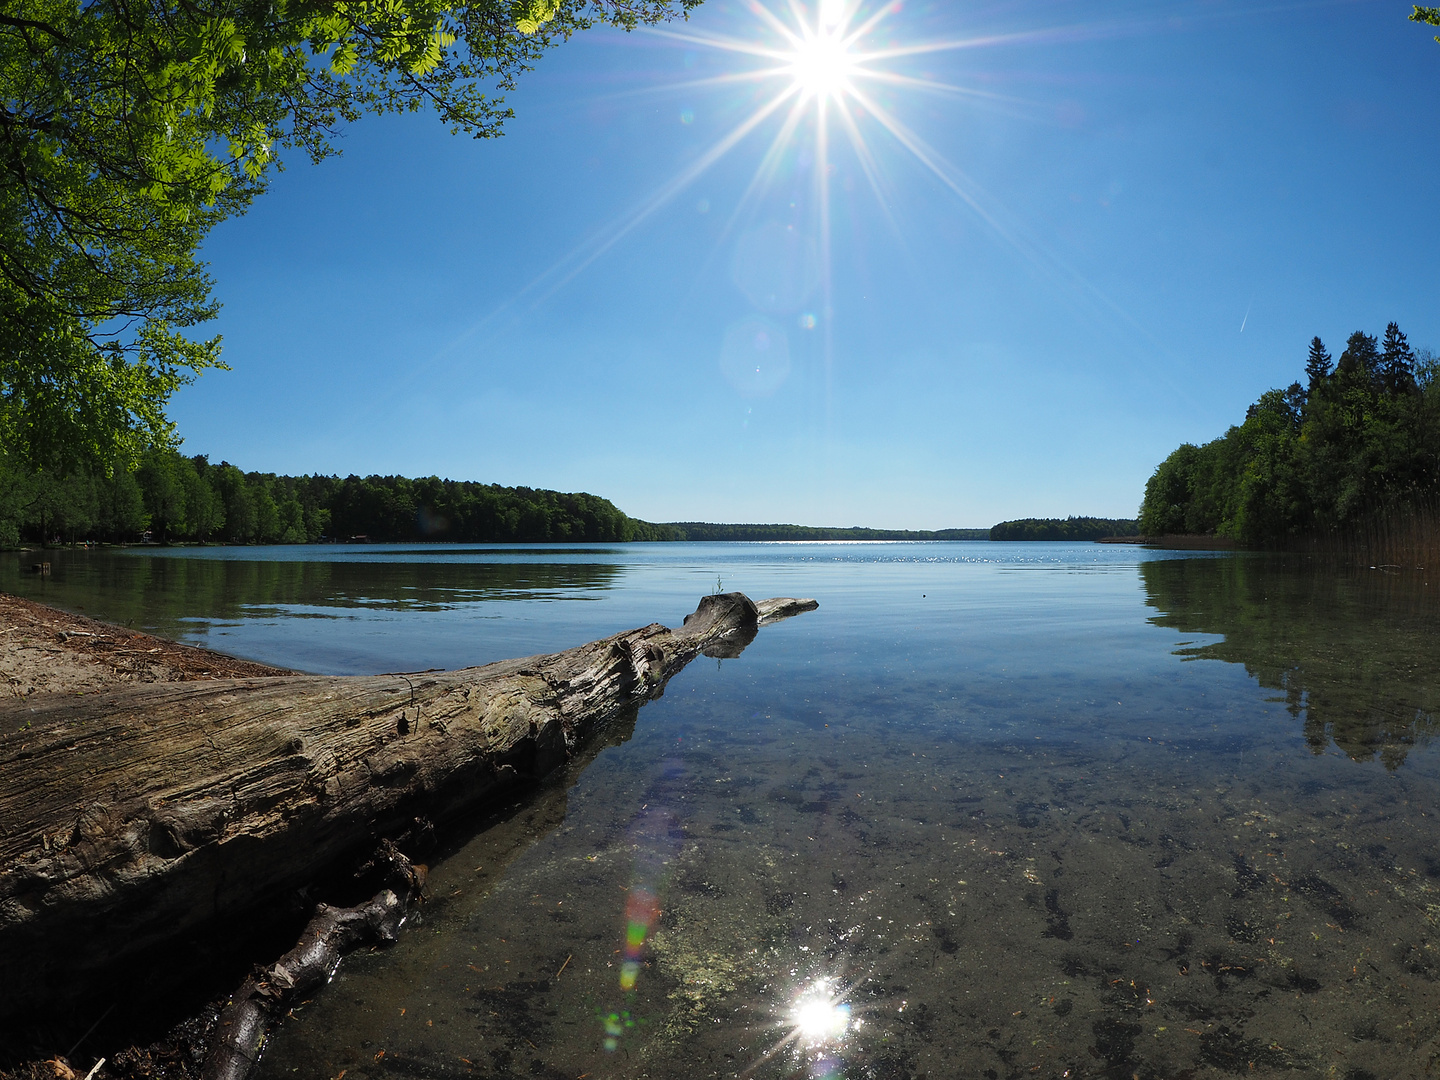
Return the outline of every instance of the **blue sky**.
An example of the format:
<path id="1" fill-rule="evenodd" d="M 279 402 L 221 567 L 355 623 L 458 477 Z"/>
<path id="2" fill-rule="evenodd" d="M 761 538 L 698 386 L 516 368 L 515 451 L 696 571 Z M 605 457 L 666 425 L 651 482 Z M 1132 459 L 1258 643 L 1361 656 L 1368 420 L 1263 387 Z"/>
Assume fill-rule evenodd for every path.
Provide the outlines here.
<path id="1" fill-rule="evenodd" d="M 768 521 L 917 528 L 975 527 L 1018 516 L 1133 516 L 1151 471 L 1178 443 L 1216 438 L 1262 391 L 1298 379 L 1315 333 L 1337 354 L 1353 329 L 1379 334 L 1393 318 L 1416 346 L 1440 348 L 1436 210 L 1440 200 L 1440 47 L 1401 3 L 1036 2 L 892 4 L 854 53 L 970 42 L 866 63 L 901 80 L 851 77 L 864 99 L 847 98 L 863 155 L 830 103 L 826 229 L 813 103 L 783 137 L 792 96 L 717 156 L 714 150 L 795 82 L 793 75 L 737 81 L 777 62 L 689 38 L 784 46 L 746 2 L 709 0 L 669 35 L 592 31 L 551 52 L 508 99 L 517 113 L 500 140 L 454 138 L 430 115 L 366 119 L 344 132 L 342 157 L 313 166 L 297 155 L 250 212 L 217 228 L 204 249 L 225 308 L 215 324 L 233 371 L 208 373 L 173 402 L 186 451 L 264 471 L 428 475 L 598 493 L 646 520 Z M 852 27 L 882 5 L 851 5 Z"/>

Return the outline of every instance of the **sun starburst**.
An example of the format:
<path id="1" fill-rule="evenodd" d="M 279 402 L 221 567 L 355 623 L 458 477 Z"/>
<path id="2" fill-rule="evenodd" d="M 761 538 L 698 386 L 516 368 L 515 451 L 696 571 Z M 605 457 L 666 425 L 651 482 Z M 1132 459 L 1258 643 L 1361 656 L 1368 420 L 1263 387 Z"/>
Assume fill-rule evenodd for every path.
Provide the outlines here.
<path id="1" fill-rule="evenodd" d="M 821 3 L 817 23 L 812 26 L 802 23 L 801 34 L 793 38 L 793 48 L 788 71 L 805 98 L 840 97 L 849 89 L 851 77 L 858 72 L 860 57 L 851 51 L 852 44 L 844 35 L 844 17 L 843 2 Z"/>
<path id="2" fill-rule="evenodd" d="M 908 94 L 943 95 L 1006 108 L 1024 104 L 994 93 L 906 70 L 907 61 L 942 53 L 1024 43 L 1039 32 L 937 39 L 927 38 L 902 16 L 902 3 L 889 0 L 739 0 L 750 25 L 732 22 L 729 33 L 670 26 L 647 28 L 647 34 L 733 59 L 726 69 L 710 76 L 657 85 L 635 92 L 649 94 L 756 88 L 745 113 L 681 170 L 551 266 L 523 290 L 534 307 L 566 285 L 725 158 L 769 131 L 768 139 L 717 243 L 727 243 L 757 215 L 761 200 L 784 187 L 791 212 L 817 249 L 822 311 L 801 316 L 805 328 L 822 328 L 827 373 L 832 353 L 831 208 L 837 149 L 848 149 L 862 178 L 902 243 L 904 238 L 894 213 L 896 185 L 888 169 L 903 159 L 918 164 L 1024 258 L 1056 278 L 1075 278 L 1033 237 L 1014 224 L 1000 205 L 894 112 Z M 792 180 L 804 172 L 814 183 L 808 195 L 801 195 Z"/>

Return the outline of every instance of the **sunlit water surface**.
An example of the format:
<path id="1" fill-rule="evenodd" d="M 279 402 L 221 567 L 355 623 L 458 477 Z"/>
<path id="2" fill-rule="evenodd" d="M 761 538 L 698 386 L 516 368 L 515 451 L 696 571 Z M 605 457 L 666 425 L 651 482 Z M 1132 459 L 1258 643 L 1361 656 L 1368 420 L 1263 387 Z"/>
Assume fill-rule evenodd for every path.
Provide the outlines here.
<path id="1" fill-rule="evenodd" d="M 653 702 L 532 799 L 467 841 L 463 824 L 450 825 L 451 852 L 432 869 L 428 898 L 392 949 L 359 955 L 276 1032 L 260 1068 L 262 1077 L 874 1077 L 1429 1077 L 1440 1057 L 1440 850 L 1436 849 L 1437 761 L 1430 739 L 1439 703 L 1440 603 L 1427 575 L 1315 571 L 1297 563 L 1249 556 L 1179 557 L 1118 546 L 963 544 L 648 545 L 575 548 L 311 548 L 54 554 L 50 580 L 13 573 L 0 587 L 272 663 L 320 671 L 358 672 L 452 667 L 567 646 L 653 620 L 675 625 L 708 590 L 816 597 L 820 610 L 764 630 L 738 660 L 696 660 Z"/>

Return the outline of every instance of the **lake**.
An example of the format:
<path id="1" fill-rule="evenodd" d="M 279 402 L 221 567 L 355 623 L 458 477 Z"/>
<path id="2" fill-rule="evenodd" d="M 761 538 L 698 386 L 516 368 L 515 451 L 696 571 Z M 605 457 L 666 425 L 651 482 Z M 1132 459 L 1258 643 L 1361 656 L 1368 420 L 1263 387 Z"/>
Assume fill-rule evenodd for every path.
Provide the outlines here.
<path id="1" fill-rule="evenodd" d="M 556 649 L 657 620 L 675 626 L 706 591 L 816 597 L 819 610 L 764 629 L 737 660 L 697 659 L 654 701 L 534 796 L 466 833 L 453 826 L 422 905 L 393 948 L 350 957 L 333 982 L 276 1031 L 259 1070 L 263 1077 L 872 1077 L 1423 1077 L 1440 1062 L 1440 771 L 1431 735 L 1440 716 L 1440 589 L 1423 574 L 1320 570 L 1290 558 L 1144 551 L 1127 545 L 958 543 L 592 545 L 547 547 L 358 546 L 53 552 L 50 579 L 21 574 L 27 555 L 0 564 L 0 588 L 223 651 L 304 670 L 353 673 L 454 667 Z"/>

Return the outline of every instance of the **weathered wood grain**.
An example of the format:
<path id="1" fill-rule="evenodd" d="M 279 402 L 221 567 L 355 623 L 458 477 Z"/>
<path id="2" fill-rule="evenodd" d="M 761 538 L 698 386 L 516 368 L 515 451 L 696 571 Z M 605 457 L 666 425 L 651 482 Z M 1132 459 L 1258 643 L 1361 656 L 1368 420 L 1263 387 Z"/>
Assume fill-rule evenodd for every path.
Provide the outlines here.
<path id="1" fill-rule="evenodd" d="M 740 593 L 707 596 L 678 630 L 652 624 L 562 652 L 442 673 L 353 677 L 300 676 L 132 686 L 79 698 L 29 701 L 0 710 L 0 1019 L 64 993 L 75 981 L 149 947 L 209 924 L 238 919 L 404 830 L 419 815 L 439 821 L 554 770 L 586 739 L 624 711 L 660 695 L 669 679 L 700 652 L 732 656 L 762 623 L 815 607 L 814 601 L 751 601 Z"/>

